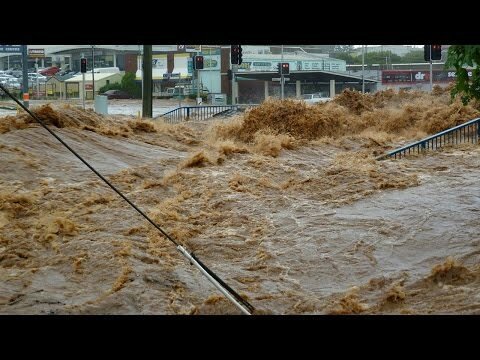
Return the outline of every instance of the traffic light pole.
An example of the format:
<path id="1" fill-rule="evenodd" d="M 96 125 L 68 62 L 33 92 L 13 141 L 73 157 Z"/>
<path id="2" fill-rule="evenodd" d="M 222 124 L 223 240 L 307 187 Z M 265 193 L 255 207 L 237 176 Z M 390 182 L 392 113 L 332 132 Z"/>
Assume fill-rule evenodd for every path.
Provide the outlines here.
<path id="1" fill-rule="evenodd" d="M 281 77 L 281 100 L 284 100 L 284 81 L 283 66 L 282 68 L 284 58 L 283 57 L 283 45 L 281 45 L 281 63 L 280 67 Z"/>
<path id="2" fill-rule="evenodd" d="M 85 111 L 85 73 L 82 73 L 82 100 L 83 108 Z"/>
<path id="3" fill-rule="evenodd" d="M 236 73 L 238 70 L 238 66 L 237 64 L 233 64 L 232 67 L 232 105 L 236 105 L 237 103 L 237 94 L 236 77 Z"/>
<path id="4" fill-rule="evenodd" d="M 197 90 L 196 105 L 200 105 L 199 101 L 200 95 L 200 86 L 199 88 L 200 82 L 200 74 L 198 69 L 196 69 L 197 82 L 196 87 L 197 85 Z M 201 44 L 200 47 L 200 51 L 197 53 L 196 54 L 200 55 L 201 53 Z"/>
<path id="5" fill-rule="evenodd" d="M 434 91 L 433 90 L 433 72 L 432 59 L 430 59 L 430 92 Z"/>

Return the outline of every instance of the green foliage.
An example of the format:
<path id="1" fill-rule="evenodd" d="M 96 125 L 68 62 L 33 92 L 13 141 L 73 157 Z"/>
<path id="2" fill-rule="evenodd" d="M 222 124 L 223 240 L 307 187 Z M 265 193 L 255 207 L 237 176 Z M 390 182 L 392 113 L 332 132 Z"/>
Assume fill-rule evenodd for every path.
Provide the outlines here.
<path id="1" fill-rule="evenodd" d="M 99 91 L 100 94 L 106 91 L 111 90 L 121 90 L 125 91 L 135 98 L 141 98 L 142 94 L 141 83 L 135 81 L 135 73 L 131 72 L 127 72 L 122 78 L 121 83 L 115 83 L 106 85 L 100 88 Z"/>
<path id="2" fill-rule="evenodd" d="M 136 82 L 135 79 L 135 73 L 131 72 L 127 72 L 124 76 L 121 81 L 122 90 L 126 91 L 128 93 L 135 98 L 141 98 L 142 93 L 141 84 L 140 82 Z"/>
<path id="3" fill-rule="evenodd" d="M 356 64 L 360 63 L 361 65 L 361 57 L 355 56 L 350 53 L 342 52 L 338 52 L 340 53 L 335 53 L 332 55 L 333 57 L 334 58 L 346 61 L 347 64 Z"/>
<path id="4" fill-rule="evenodd" d="M 423 49 L 421 50 L 412 50 L 410 51 L 400 58 L 400 63 L 420 63 L 425 62 L 424 57 L 424 53 Z"/>
<path id="5" fill-rule="evenodd" d="M 105 92 L 105 91 L 112 90 L 121 90 L 121 84 L 117 82 L 112 84 L 107 84 L 103 86 L 99 89 L 99 94 L 101 94 Z"/>
<path id="6" fill-rule="evenodd" d="M 334 53 L 344 53 L 349 54 L 353 52 L 355 50 L 353 45 L 335 45 L 334 49 Z"/>
<path id="7" fill-rule="evenodd" d="M 379 52 L 366 50 L 365 55 L 365 66 L 370 66 L 374 64 L 385 65 L 395 63 L 413 63 L 424 62 L 423 55 L 423 50 L 413 50 L 409 52 L 402 57 L 393 53 L 390 51 L 381 51 Z M 362 54 L 354 55 L 352 46 L 335 46 L 335 52 L 331 55 L 335 58 L 345 60 L 347 64 L 362 64 Z"/>
<path id="8" fill-rule="evenodd" d="M 448 51 L 448 58 L 446 62 L 446 67 L 454 67 L 457 75 L 456 84 L 451 93 L 452 97 L 460 95 L 463 103 L 466 105 L 471 99 L 480 99 L 480 71 L 478 67 L 480 63 L 480 45 L 451 45 Z M 469 78 L 467 67 L 472 68 L 472 76 Z"/>
<path id="9" fill-rule="evenodd" d="M 382 51 L 378 52 L 370 52 L 365 54 L 365 64 L 371 65 L 372 64 L 387 64 L 398 63 L 400 60 L 400 56 L 392 53 L 391 51 Z M 361 60 L 361 54 L 360 57 L 360 62 Z"/>

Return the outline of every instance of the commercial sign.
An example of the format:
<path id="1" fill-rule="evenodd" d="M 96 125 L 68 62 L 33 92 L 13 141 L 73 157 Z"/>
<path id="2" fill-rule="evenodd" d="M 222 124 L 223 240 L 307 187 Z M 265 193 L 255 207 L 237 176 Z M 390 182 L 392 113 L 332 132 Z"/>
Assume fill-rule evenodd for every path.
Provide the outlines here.
<path id="1" fill-rule="evenodd" d="M 180 73 L 164 73 L 163 75 L 163 79 L 180 79 Z"/>
<path id="2" fill-rule="evenodd" d="M 382 84 L 394 84 L 429 83 L 430 81 L 430 71 L 428 70 L 421 71 L 417 70 L 383 70 L 382 73 Z M 433 77 L 432 82 L 451 82 L 456 79 L 456 75 L 455 71 L 448 71 L 434 70 L 432 73 Z M 468 71 L 468 76 L 471 77 L 472 75 L 472 71 Z"/>
<path id="3" fill-rule="evenodd" d="M 32 58 L 44 58 L 45 56 L 45 49 L 35 49 L 32 48 L 28 49 L 28 56 Z"/>
<path id="4" fill-rule="evenodd" d="M 204 55 L 204 66 L 203 70 L 220 70 L 220 66 L 221 62 L 220 55 Z"/>
<path id="5" fill-rule="evenodd" d="M 21 45 L 0 45 L 0 54 L 1 52 L 6 53 L 21 53 Z"/>
<path id="6" fill-rule="evenodd" d="M 153 54 L 152 57 L 152 79 L 156 80 L 163 79 L 164 74 L 167 73 L 167 54 Z M 142 77 L 142 57 L 138 55 L 137 60 L 137 65 L 138 69 L 136 73 L 136 79 L 141 81 Z"/>

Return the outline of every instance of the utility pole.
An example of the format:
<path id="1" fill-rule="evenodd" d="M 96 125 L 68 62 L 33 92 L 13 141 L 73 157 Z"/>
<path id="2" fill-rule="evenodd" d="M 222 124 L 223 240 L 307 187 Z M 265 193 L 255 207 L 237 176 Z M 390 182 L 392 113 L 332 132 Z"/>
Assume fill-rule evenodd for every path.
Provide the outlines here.
<path id="1" fill-rule="evenodd" d="M 144 79 L 143 84 L 142 115 L 143 117 L 152 118 L 152 45 L 143 45 L 143 52 L 144 53 L 143 60 L 143 77 Z"/>
<path id="2" fill-rule="evenodd" d="M 29 106 L 29 94 L 28 73 L 28 62 L 27 49 L 27 45 L 22 45 L 22 64 L 23 82 L 22 86 L 23 92 L 23 101 L 26 108 L 30 107 Z"/>
<path id="3" fill-rule="evenodd" d="M 365 45 L 362 45 L 362 94 L 366 93 L 365 92 L 364 70 L 365 60 Z"/>
<path id="4" fill-rule="evenodd" d="M 284 81 L 283 68 L 282 66 L 284 58 L 283 55 L 283 45 L 281 45 L 281 63 L 279 67 L 280 67 L 281 79 L 281 100 L 284 100 Z"/>

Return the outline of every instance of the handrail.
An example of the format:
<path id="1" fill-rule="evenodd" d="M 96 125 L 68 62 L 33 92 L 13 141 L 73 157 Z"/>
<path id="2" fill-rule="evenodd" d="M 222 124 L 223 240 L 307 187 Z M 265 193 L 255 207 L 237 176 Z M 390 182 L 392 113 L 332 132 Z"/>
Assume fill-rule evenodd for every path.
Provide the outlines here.
<path id="1" fill-rule="evenodd" d="M 193 121 L 202 121 L 232 110 L 238 110 L 246 105 L 240 104 L 235 105 L 209 105 L 203 106 L 199 105 L 195 106 L 182 106 L 167 112 L 163 114 L 155 118 L 163 117 L 167 123 L 175 123 L 188 120 Z M 247 105 L 249 106 L 257 106 L 256 105 Z"/>
<path id="2" fill-rule="evenodd" d="M 429 149 L 435 150 L 440 147 L 446 144 L 457 144 L 463 142 L 478 142 L 480 135 L 480 118 L 476 118 L 467 122 L 443 131 L 418 141 L 394 150 L 380 156 L 375 159 L 382 160 L 389 157 L 400 158 L 407 155 L 407 149 L 409 155 L 412 151 L 414 154 L 416 149 L 418 154 L 419 153 Z"/>

